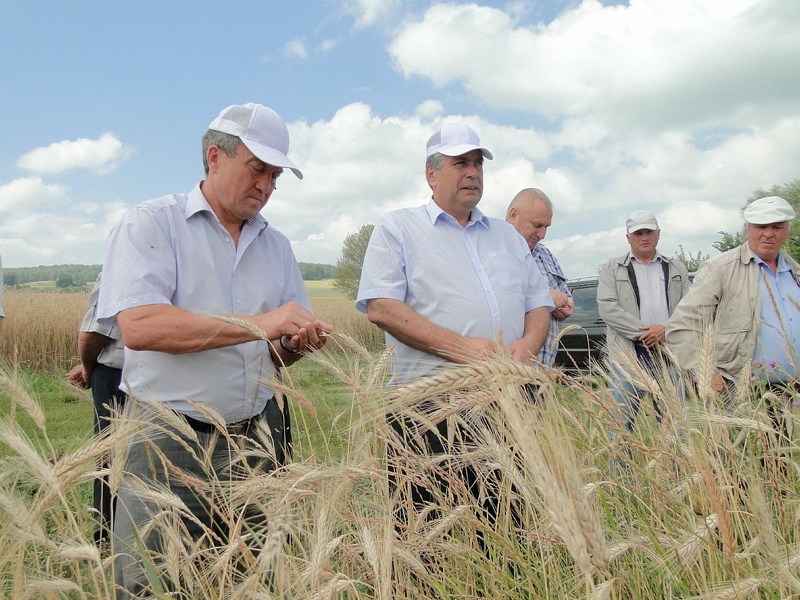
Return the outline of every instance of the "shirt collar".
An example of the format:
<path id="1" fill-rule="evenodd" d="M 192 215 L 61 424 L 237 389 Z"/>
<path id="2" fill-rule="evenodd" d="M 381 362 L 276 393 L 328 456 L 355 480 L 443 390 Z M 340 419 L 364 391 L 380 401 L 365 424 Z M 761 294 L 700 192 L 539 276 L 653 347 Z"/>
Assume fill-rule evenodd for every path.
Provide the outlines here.
<path id="1" fill-rule="evenodd" d="M 426 210 L 431 220 L 431 223 L 435 225 L 436 222 L 440 217 L 455 220 L 452 216 L 444 212 L 438 204 L 432 199 L 431 199 L 426 206 Z M 473 223 L 480 223 L 489 229 L 489 220 L 476 205 L 472 210 L 470 216 L 470 221 L 467 226 L 469 226 Z"/>
<path id="2" fill-rule="evenodd" d="M 783 252 L 778 253 L 777 272 L 793 271 L 791 267 L 786 260 Z M 753 258 L 759 266 L 763 265 L 764 266 L 771 269 L 767 263 L 757 255 L 755 253 L 751 253 Z"/>
<path id="3" fill-rule="evenodd" d="M 663 262 L 663 257 L 657 250 L 654 258 L 647 264 L 658 263 Z M 630 261 L 632 262 L 634 261 L 640 264 L 645 265 L 631 253 L 629 253 Z"/>
<path id="4" fill-rule="evenodd" d="M 206 211 L 212 214 L 217 221 L 219 220 L 204 195 L 201 188 L 202 181 L 189 192 L 185 210 L 185 217 L 187 220 L 192 216 L 198 213 Z M 267 220 L 259 213 L 254 217 L 248 220 L 244 223 L 248 226 L 254 226 L 264 229 L 268 224 Z"/>
<path id="5" fill-rule="evenodd" d="M 539 241 L 534 247 L 531 251 L 532 254 L 535 255 L 541 252 L 544 253 L 548 253 L 552 254 L 547 247 L 545 243 Z M 542 248 L 542 250 L 541 251 L 538 249 Z"/>

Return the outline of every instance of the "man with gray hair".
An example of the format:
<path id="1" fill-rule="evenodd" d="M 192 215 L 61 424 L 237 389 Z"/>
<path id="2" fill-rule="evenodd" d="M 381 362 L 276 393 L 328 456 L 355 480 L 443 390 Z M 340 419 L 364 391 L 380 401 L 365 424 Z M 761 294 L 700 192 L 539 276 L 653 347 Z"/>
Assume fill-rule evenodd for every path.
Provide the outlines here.
<path id="1" fill-rule="evenodd" d="M 100 322 L 117 321 L 125 347 L 122 383 L 129 396 L 124 417 L 153 425 L 130 443 L 116 505 L 113 542 L 115 575 L 122 597 L 149 595 L 148 560 L 156 560 L 165 543 L 158 528 L 153 528 L 154 517 L 163 513 L 144 489 L 169 489 L 184 510 L 174 509 L 190 540 L 224 544 L 231 532 L 230 507 L 221 506 L 214 493 L 203 487 L 271 471 L 285 463 L 291 450 L 288 406 L 267 383 L 281 369 L 322 346 L 332 327 L 315 319 L 289 239 L 269 225 L 261 213 L 285 168 L 302 178 L 301 172 L 288 157 L 289 131 L 277 112 L 253 103 L 226 107 L 208 127 L 202 143 L 205 178 L 188 193 L 169 195 L 143 203 L 127 212 L 109 236 L 98 310 Z M 262 530 L 265 521 L 263 510 L 241 510 L 245 530 Z M 233 315 L 248 327 L 212 317 Z M 173 593 L 181 583 L 173 580 L 164 584 Z M 152 553 L 143 559 L 142 546 Z"/>
<path id="2" fill-rule="evenodd" d="M 694 373 L 699 371 L 704 338 L 714 326 L 715 357 L 714 386 L 718 393 L 755 381 L 780 390 L 797 384 L 800 364 L 797 348 L 800 343 L 800 265 L 782 250 L 790 234 L 795 216 L 795 209 L 783 198 L 772 196 L 755 200 L 746 206 L 744 213 L 746 243 L 702 263 L 688 295 L 680 302 L 667 326 L 667 343 L 682 368 Z"/>
<path id="3" fill-rule="evenodd" d="M 560 329 L 560 323 L 573 314 L 574 304 L 567 280 L 558 261 L 549 249 L 542 242 L 553 219 L 553 203 L 542 190 L 535 188 L 526 188 L 517 193 L 511 202 L 507 210 L 506 218 L 524 238 L 541 273 L 547 278 L 554 307 L 550 314 L 550 325 L 547 338 L 537 358 L 542 363 L 549 366 L 554 364 L 557 352 L 556 340 Z"/>
<path id="4" fill-rule="evenodd" d="M 606 345 L 612 394 L 622 413 L 623 424 L 628 432 L 632 431 L 641 401 L 648 391 L 631 381 L 624 369 L 637 362 L 653 376 L 658 376 L 665 366 L 677 382 L 677 369 L 671 365 L 662 351 L 665 338 L 665 326 L 669 317 L 688 290 L 690 283 L 686 267 L 678 260 L 668 258 L 656 251 L 661 231 L 654 214 L 646 211 L 634 211 L 626 221 L 626 237 L 631 249 L 628 253 L 608 261 L 600 269 L 597 291 L 597 301 L 600 314 L 606 324 Z M 660 420 L 661 408 L 653 396 L 653 405 Z"/>
<path id="5" fill-rule="evenodd" d="M 476 132 L 464 123 L 446 122 L 427 140 L 425 176 L 432 193 L 430 201 L 420 206 L 393 211 L 383 216 L 374 229 L 364 259 L 356 307 L 386 333 L 386 343 L 396 348 L 391 383 L 401 384 L 463 364 L 486 360 L 503 352 L 520 362 L 529 363 L 539 352 L 546 338 L 550 310 L 553 306 L 546 283 L 523 240 L 509 223 L 485 216 L 477 206 L 483 194 L 483 160 L 492 160 L 492 153 L 482 146 Z M 464 440 L 475 436 L 464 427 L 448 425 L 450 419 L 421 423 L 404 422 L 390 415 L 390 422 L 398 434 L 397 445 L 390 444 L 387 453 L 393 492 L 409 465 L 407 454 L 400 446 L 435 456 L 444 456 Z M 491 521 L 498 515 L 497 489 L 482 483 L 474 467 L 451 468 L 480 503 Z M 436 492 L 413 477 L 409 487 L 412 507 L 424 513 L 435 501 Z M 444 494 L 452 487 L 452 481 L 442 474 L 436 483 Z M 406 510 L 398 511 L 398 521 L 415 522 Z M 425 443 L 418 445 L 411 431 L 418 429 Z"/>

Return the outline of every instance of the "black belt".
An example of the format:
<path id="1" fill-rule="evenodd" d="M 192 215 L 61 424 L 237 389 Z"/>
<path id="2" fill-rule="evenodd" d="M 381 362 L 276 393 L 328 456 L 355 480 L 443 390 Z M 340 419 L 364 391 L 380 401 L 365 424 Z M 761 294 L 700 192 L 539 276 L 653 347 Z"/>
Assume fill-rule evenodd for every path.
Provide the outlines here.
<path id="1" fill-rule="evenodd" d="M 175 411 L 178 415 L 184 419 L 194 431 L 201 433 L 209 434 L 219 430 L 218 426 L 213 423 L 209 423 L 192 418 L 185 414 Z M 250 425 L 262 417 L 264 410 L 262 412 L 247 419 L 231 423 L 226 423 L 225 428 L 228 433 L 239 434 L 245 432 L 249 429 Z M 272 400 L 271 398 L 268 402 Z"/>

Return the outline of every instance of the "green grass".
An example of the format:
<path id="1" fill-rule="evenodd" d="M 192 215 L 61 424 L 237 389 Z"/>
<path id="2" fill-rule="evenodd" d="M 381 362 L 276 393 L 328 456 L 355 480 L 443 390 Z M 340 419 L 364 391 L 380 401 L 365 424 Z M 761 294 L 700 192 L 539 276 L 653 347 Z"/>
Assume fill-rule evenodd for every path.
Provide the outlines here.
<path id="1" fill-rule="evenodd" d="M 90 393 L 75 389 L 67 383 L 64 377 L 29 372 L 21 373 L 21 383 L 32 397 L 38 400 L 42 406 L 47 424 L 47 437 L 50 447 L 46 447 L 42 433 L 27 412 L 13 401 L 8 393 L 0 391 L 0 418 L 13 413 L 17 422 L 43 454 L 54 452 L 57 456 L 75 449 L 86 443 L 93 434 L 93 408 Z M 0 457 L 7 455 L 8 451 L 7 447 L 0 443 Z"/>
<path id="2" fill-rule="evenodd" d="M 354 395 L 345 384 L 319 363 L 306 359 L 290 367 L 286 376 L 287 383 L 304 393 L 316 411 L 317 419 L 296 402 L 291 402 L 295 447 L 300 458 L 314 454 L 318 456 L 341 457 L 347 442 L 347 432 L 351 424 L 351 413 L 354 408 Z M 22 381 L 29 394 L 40 402 L 46 419 L 48 439 L 56 456 L 73 450 L 89 441 L 93 433 L 93 408 L 90 393 L 75 389 L 61 376 L 35 373 L 22 373 Z M 27 412 L 12 401 L 8 393 L 0 391 L 0 419 L 13 412 L 17 422 L 43 454 L 48 455 L 52 451 L 45 445 L 41 432 Z M 8 454 L 8 448 L 0 442 L 0 458 Z"/>

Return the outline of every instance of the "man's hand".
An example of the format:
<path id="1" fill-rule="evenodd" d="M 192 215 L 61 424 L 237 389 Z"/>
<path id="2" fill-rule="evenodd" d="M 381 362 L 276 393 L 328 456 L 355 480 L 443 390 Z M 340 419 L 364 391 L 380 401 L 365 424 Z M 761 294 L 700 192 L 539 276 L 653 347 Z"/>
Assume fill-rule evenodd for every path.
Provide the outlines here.
<path id="1" fill-rule="evenodd" d="M 321 349 L 326 343 L 328 338 L 328 334 L 332 333 L 334 329 L 331 325 L 318 320 L 314 320 L 299 328 L 297 333 L 293 335 L 286 334 L 281 337 L 281 345 L 290 352 L 313 351 Z"/>
<path id="2" fill-rule="evenodd" d="M 716 393 L 721 393 L 725 388 L 725 382 L 723 378 L 719 372 L 715 372 L 713 375 L 713 382 Z"/>
<path id="3" fill-rule="evenodd" d="M 639 338 L 641 342 L 645 344 L 648 348 L 657 346 L 663 344 L 665 341 L 665 327 L 662 325 L 647 325 L 639 327 L 639 329 L 645 332 Z"/>
<path id="4" fill-rule="evenodd" d="M 551 297 L 556 308 L 551 312 L 551 316 L 558 321 L 562 321 L 571 316 L 574 311 L 574 300 L 569 295 L 562 291 L 557 289 L 550 289 Z"/>
<path id="5" fill-rule="evenodd" d="M 507 351 L 514 359 L 529 366 L 538 354 L 534 353 L 526 339 L 522 338 L 508 345 Z"/>
<path id="6" fill-rule="evenodd" d="M 71 369 L 66 375 L 70 384 L 81 389 L 89 389 L 90 385 L 89 378 L 90 380 L 90 375 L 87 377 L 82 365 L 78 364 Z"/>
<path id="7" fill-rule="evenodd" d="M 295 341 L 293 347 L 304 347 L 309 344 L 319 344 L 319 337 L 315 323 L 319 323 L 319 332 L 329 333 L 333 330 L 331 326 L 316 320 L 311 312 L 295 302 L 290 302 L 268 312 L 250 317 L 255 324 L 267 334 L 268 339 L 276 339 L 286 336 L 292 336 Z"/>
<path id="8" fill-rule="evenodd" d="M 452 348 L 442 352 L 448 360 L 458 364 L 469 364 L 474 362 L 486 360 L 498 354 L 499 348 L 498 344 L 486 338 L 476 337 L 467 337 L 459 336 L 457 343 L 452 346 Z"/>

